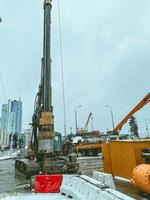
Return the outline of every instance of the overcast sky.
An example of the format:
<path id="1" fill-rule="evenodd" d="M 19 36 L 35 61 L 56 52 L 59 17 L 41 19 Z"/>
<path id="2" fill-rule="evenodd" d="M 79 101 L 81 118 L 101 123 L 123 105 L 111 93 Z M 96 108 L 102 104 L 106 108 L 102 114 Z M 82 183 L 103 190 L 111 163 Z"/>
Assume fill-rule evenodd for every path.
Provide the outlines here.
<path id="1" fill-rule="evenodd" d="M 89 112 L 93 112 L 94 122 L 94 128 L 103 131 L 112 129 L 110 110 L 104 106 L 108 103 L 113 109 L 115 125 L 150 91 L 150 6 L 150 0 L 81 0 L 60 0 L 62 32 L 63 57 L 64 67 L 65 85 L 67 120 L 67 129 L 69 132 L 71 127 L 75 128 L 74 111 L 76 106 L 81 105 L 83 106 L 77 110 L 78 122 L 78 126 L 83 127 L 87 119 Z M 3 78 L 4 85 L 7 99 L 12 98 L 17 99 L 21 96 L 23 103 L 23 128 L 27 128 L 33 113 L 33 104 L 40 79 L 40 71 L 42 54 L 43 32 L 43 9 L 42 0 L 0 0 L 0 15 L 2 19 L 2 23 L 0 23 L 0 72 Z M 52 27 L 52 74 L 53 102 L 55 118 L 55 130 L 63 132 L 63 114 L 62 91 L 58 26 L 58 11 L 57 6 L 58 0 L 53 0 Z M 140 133 L 146 135 L 145 124 L 144 119 L 148 119 L 148 124 L 150 129 L 150 105 L 148 104 L 135 115 L 139 125 Z M 0 86 L 0 106 L 6 102 L 1 85 Z M 127 133 L 129 129 L 129 125 L 125 125 L 121 133 Z"/>

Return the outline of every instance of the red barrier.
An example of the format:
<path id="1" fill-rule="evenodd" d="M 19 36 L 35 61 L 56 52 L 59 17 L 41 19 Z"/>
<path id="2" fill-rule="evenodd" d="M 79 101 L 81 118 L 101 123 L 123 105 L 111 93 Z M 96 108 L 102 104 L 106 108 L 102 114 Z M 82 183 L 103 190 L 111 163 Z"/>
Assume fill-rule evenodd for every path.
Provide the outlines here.
<path id="1" fill-rule="evenodd" d="M 63 176 L 58 174 L 54 175 L 37 175 L 35 178 L 35 192 L 38 193 L 58 193 L 60 192 L 60 188 L 62 181 Z"/>

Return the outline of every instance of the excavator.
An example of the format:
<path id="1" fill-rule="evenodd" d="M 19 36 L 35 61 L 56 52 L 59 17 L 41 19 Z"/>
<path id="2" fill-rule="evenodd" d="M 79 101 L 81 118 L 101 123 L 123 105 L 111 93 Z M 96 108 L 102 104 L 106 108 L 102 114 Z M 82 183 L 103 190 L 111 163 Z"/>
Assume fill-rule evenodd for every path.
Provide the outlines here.
<path id="1" fill-rule="evenodd" d="M 119 135 L 120 132 L 123 126 L 131 117 L 134 114 L 139 110 L 145 106 L 150 100 L 150 93 L 148 93 L 131 111 L 120 121 L 118 125 L 117 124 L 113 131 L 109 131 L 108 133 L 109 133 L 108 135 L 104 135 L 99 132 L 99 133 L 97 132 L 100 138 L 103 137 L 107 138 L 109 140 L 121 139 L 125 139 L 125 136 L 123 136 Z M 87 142 L 81 143 L 76 145 L 76 151 L 78 153 L 76 154 L 81 153 L 81 155 L 93 155 L 95 156 L 99 153 L 97 152 L 101 152 L 102 146 L 103 141 L 105 144 L 105 139 L 103 140 L 102 138 L 102 140 L 95 142 Z"/>
<path id="2" fill-rule="evenodd" d="M 134 108 L 126 115 L 114 129 L 113 132 L 114 134 L 118 135 L 121 130 L 123 126 L 135 113 L 146 105 L 146 104 L 150 102 L 150 93 L 148 93 Z"/>
<path id="3" fill-rule="evenodd" d="M 16 160 L 15 167 L 22 172 L 29 176 L 37 174 L 40 172 L 48 174 L 69 173 L 76 173 L 78 170 L 78 166 L 76 156 L 73 152 L 64 157 L 61 148 L 61 134 L 55 132 L 54 127 L 54 118 L 52 102 L 52 98 L 51 75 L 51 64 L 52 62 L 50 54 L 51 54 L 51 38 L 50 40 L 51 32 L 51 20 L 52 0 L 44 0 L 44 35 L 43 50 L 43 54 L 41 70 L 41 79 L 38 91 L 35 99 L 34 108 L 34 113 L 32 119 L 32 138 L 30 150 L 29 148 L 27 152 L 26 158 Z"/>

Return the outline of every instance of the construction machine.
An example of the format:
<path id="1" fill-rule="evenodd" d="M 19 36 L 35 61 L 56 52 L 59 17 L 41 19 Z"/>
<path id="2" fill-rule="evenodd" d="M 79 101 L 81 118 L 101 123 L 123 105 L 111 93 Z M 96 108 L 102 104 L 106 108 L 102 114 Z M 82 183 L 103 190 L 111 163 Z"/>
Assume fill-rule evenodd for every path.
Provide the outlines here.
<path id="1" fill-rule="evenodd" d="M 114 176 L 118 176 L 126 178 L 131 179 L 131 183 L 142 191 L 148 194 L 150 194 L 150 183 L 149 179 L 150 175 L 150 140 L 148 139 L 142 139 L 136 140 L 132 139 L 134 140 L 124 140 L 110 141 L 109 143 L 103 144 L 102 150 L 103 154 L 104 171 L 113 174 Z M 112 133 L 119 136 L 119 134 L 124 124 L 138 111 L 150 102 L 150 93 L 148 93 L 128 114 L 124 117 L 114 129 Z"/>
<path id="2" fill-rule="evenodd" d="M 92 120 L 92 113 L 90 112 L 86 123 L 84 129 L 85 130 L 89 131 L 88 130 L 88 125 L 91 118 Z"/>
<path id="3" fill-rule="evenodd" d="M 120 121 L 118 125 L 114 128 L 113 133 L 114 134 L 118 135 L 121 130 L 123 126 L 136 112 L 142 108 L 148 103 L 150 102 L 150 93 L 148 93 L 134 108 Z"/>
<path id="4" fill-rule="evenodd" d="M 90 112 L 88 116 L 88 118 L 84 127 L 85 128 L 81 128 L 79 131 L 79 135 L 81 135 L 88 132 L 88 128 L 89 122 L 92 117 L 92 113 Z"/>
<path id="5" fill-rule="evenodd" d="M 86 138 L 85 142 L 83 142 L 79 144 L 76 145 L 76 149 L 77 153 L 81 153 L 81 155 L 97 155 L 99 151 L 100 153 L 101 151 L 101 147 L 103 142 L 104 144 L 108 139 L 109 141 L 114 140 L 124 140 L 129 139 L 129 136 L 127 135 L 119 135 L 120 131 L 125 123 L 131 118 L 131 116 L 146 105 L 150 100 L 150 93 L 149 93 L 131 110 L 121 121 L 118 125 L 117 124 L 113 131 L 111 131 L 107 132 L 107 135 L 104 135 L 99 132 L 99 134 L 97 131 L 97 136 L 93 133 L 95 132 L 90 132 L 90 133 L 83 130 L 84 131 L 80 132 L 85 134 L 82 134 L 82 137 Z M 95 137 L 93 138 L 98 138 L 99 136 L 99 140 L 91 141 L 90 143 L 89 139 L 91 135 Z M 87 122 L 89 122 L 89 117 L 88 120 Z"/>
<path id="6" fill-rule="evenodd" d="M 91 118 L 92 121 L 92 112 L 90 112 L 88 116 L 87 120 L 84 126 L 84 128 L 82 128 L 79 130 L 79 134 L 82 138 L 82 142 L 81 140 L 79 141 L 78 142 L 75 147 L 77 154 L 79 153 L 83 156 L 97 156 L 100 151 L 101 140 L 102 135 L 99 130 L 93 130 L 93 124 L 92 126 L 92 130 L 90 131 L 88 130 L 88 126 Z"/>
<path id="7" fill-rule="evenodd" d="M 41 80 L 39 86 L 38 92 L 35 99 L 34 109 L 34 113 L 32 119 L 32 137 L 31 146 L 28 151 L 25 159 L 18 159 L 15 164 L 16 168 L 23 172 L 28 176 L 39 173 L 39 172 L 51 174 L 60 173 L 72 173 L 77 172 L 78 166 L 76 156 L 73 152 L 67 155 L 68 156 L 63 156 L 61 149 L 61 134 L 55 132 L 54 127 L 54 118 L 52 102 L 52 98 L 51 75 L 51 65 L 52 61 L 50 56 L 51 52 L 51 42 L 50 38 L 51 32 L 51 20 L 52 0 L 44 0 L 44 35 L 43 50 L 43 54 L 41 70 Z"/>

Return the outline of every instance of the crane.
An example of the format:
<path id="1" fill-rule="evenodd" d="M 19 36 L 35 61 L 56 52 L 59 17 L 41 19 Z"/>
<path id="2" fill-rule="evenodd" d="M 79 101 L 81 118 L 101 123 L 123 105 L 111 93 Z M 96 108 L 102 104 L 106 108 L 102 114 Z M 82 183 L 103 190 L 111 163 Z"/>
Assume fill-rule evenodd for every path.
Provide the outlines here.
<path id="1" fill-rule="evenodd" d="M 88 116 L 88 118 L 84 127 L 84 130 L 87 130 L 88 125 L 91 117 L 92 117 L 92 113 L 90 112 Z"/>
<path id="2" fill-rule="evenodd" d="M 131 119 L 131 115 L 132 117 L 134 113 L 135 113 L 142 108 L 148 103 L 150 102 L 150 93 L 148 93 L 134 108 L 124 117 L 118 125 L 114 128 L 113 133 L 118 134 L 119 134 L 119 133 L 123 126 L 129 119 L 130 117 Z"/>
<path id="3" fill-rule="evenodd" d="M 79 130 L 79 134 L 83 134 L 88 132 L 88 127 L 87 129 L 91 116 L 92 118 L 92 113 L 90 112 L 89 114 L 86 122 L 84 128 L 82 128 Z"/>

